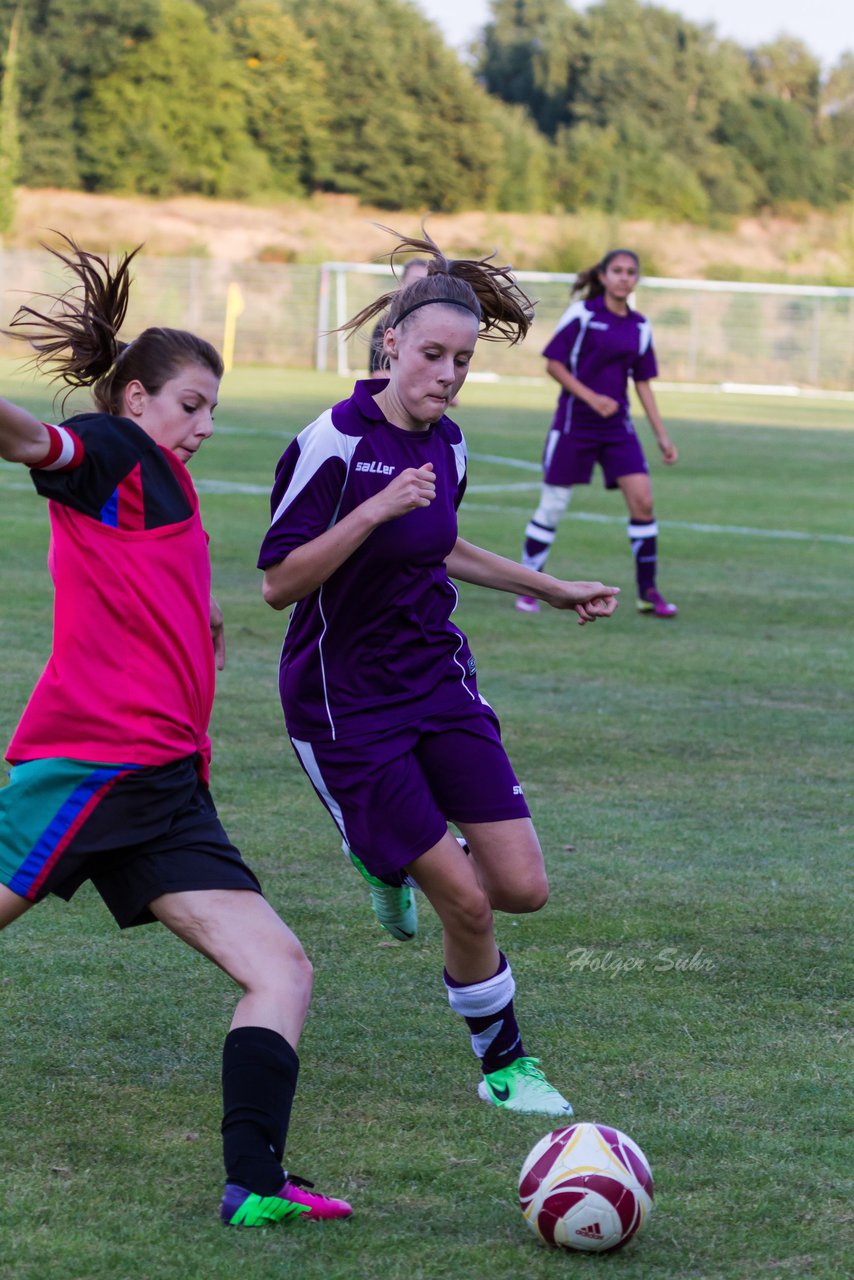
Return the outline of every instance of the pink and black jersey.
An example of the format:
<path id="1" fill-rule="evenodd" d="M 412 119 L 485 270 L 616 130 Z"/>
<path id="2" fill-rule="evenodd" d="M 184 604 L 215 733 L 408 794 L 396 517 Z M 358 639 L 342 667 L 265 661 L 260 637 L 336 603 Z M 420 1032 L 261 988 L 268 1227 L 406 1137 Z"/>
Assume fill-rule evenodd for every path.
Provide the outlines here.
<path id="1" fill-rule="evenodd" d="M 457 539 L 457 510 L 465 489 L 466 446 L 459 428 L 445 417 L 425 431 L 409 432 L 388 422 L 372 397 L 385 385 L 384 379 L 358 382 L 352 397 L 328 410 L 296 437 L 279 461 L 271 501 L 272 522 L 263 542 L 258 563 L 263 570 L 281 561 L 294 549 L 322 534 L 406 469 L 432 463 L 437 478 L 434 502 L 378 527 L 330 578 L 293 608 L 280 662 L 280 689 L 289 734 L 307 741 L 326 741 L 378 732 L 416 720 L 428 707 L 431 714 L 478 701 L 473 660 L 464 634 L 449 621 L 459 598 L 444 564 Z"/>
<path id="2" fill-rule="evenodd" d="M 631 427 L 628 388 L 629 377 L 636 381 L 647 381 L 657 376 L 657 364 L 653 346 L 651 324 L 640 314 L 630 309 L 625 316 L 615 314 L 607 308 L 603 297 L 573 302 L 562 316 L 554 335 L 542 353 L 546 358 L 565 364 L 569 371 L 591 390 L 615 399 L 621 407 L 612 418 L 605 419 L 584 402 L 565 390 L 561 391 L 554 422 L 554 429 L 568 431 L 576 427 L 604 430 Z"/>
<path id="3" fill-rule="evenodd" d="M 194 488 L 184 464 L 128 419 L 98 413 L 82 415 L 52 431 L 53 446 L 41 468 L 30 471 L 37 491 L 48 499 L 51 528 L 49 567 L 55 588 L 53 653 L 23 713 L 6 755 L 11 764 L 52 757 L 122 764 L 161 765 L 198 753 L 205 780 L 210 753 L 207 731 L 214 694 L 214 662 L 210 628 L 210 568 L 207 544 Z"/>

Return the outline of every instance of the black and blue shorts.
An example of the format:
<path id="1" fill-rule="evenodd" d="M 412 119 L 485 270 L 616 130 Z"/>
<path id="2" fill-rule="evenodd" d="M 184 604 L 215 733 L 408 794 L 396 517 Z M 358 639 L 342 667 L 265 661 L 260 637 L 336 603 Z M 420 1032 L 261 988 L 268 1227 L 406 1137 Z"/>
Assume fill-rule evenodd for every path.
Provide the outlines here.
<path id="1" fill-rule="evenodd" d="M 52 893 L 68 901 L 84 881 L 91 880 L 121 928 L 154 921 L 148 904 L 162 894 L 197 890 L 238 889 L 261 892 L 260 884 L 225 833 L 209 791 L 198 777 L 195 756 L 160 766 L 103 764 L 60 758 L 43 759 L 16 764 L 11 770 L 9 785 L 0 791 L 0 883 L 33 903 Z"/>

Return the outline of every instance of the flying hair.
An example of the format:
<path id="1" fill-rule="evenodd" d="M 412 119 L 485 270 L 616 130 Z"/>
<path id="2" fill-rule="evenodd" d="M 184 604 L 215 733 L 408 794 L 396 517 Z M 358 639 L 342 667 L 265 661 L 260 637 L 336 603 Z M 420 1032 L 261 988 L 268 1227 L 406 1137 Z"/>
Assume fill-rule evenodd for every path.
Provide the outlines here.
<path id="1" fill-rule="evenodd" d="M 114 269 L 107 259 L 81 248 L 72 238 L 57 232 L 67 249 L 44 246 L 75 278 L 75 283 L 61 294 L 41 293 L 35 296 L 47 302 L 44 311 L 30 305 L 21 305 L 10 322 L 9 335 L 27 342 L 35 352 L 31 363 L 54 382 L 62 382 L 68 389 L 61 398 L 62 407 L 75 389 L 91 387 L 96 406 L 108 413 L 119 414 L 122 407 L 122 394 L 128 383 L 137 379 L 152 396 L 184 366 L 199 363 L 221 378 L 224 369 L 220 355 L 210 343 L 187 331 L 156 327 L 147 329 L 129 343 L 118 338 L 127 314 L 131 282 L 130 266 L 142 246 L 121 255 Z"/>
<path id="2" fill-rule="evenodd" d="M 481 259 L 447 259 L 429 235 L 422 228 L 422 238 L 406 237 L 383 225 L 382 229 L 397 237 L 397 245 L 386 255 L 396 275 L 397 260 L 401 254 L 414 252 L 427 261 L 427 276 L 383 294 L 341 326 L 341 330 L 351 334 L 380 315 L 384 315 L 386 328 L 408 323 L 409 313 L 433 302 L 444 302 L 469 309 L 477 318 L 480 338 L 517 344 L 525 336 L 533 319 L 533 303 L 516 283 L 510 267 L 493 265 L 494 253 Z"/>

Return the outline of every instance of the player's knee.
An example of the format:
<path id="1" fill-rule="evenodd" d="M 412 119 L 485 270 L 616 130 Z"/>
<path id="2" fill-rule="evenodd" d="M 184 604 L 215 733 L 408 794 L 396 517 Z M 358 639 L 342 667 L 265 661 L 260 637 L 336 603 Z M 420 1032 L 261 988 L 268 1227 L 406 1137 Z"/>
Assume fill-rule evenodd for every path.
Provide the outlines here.
<path id="1" fill-rule="evenodd" d="M 533 517 L 534 522 L 547 528 L 555 528 L 568 508 L 572 491 L 571 487 L 548 485 L 542 486 L 540 503 Z"/>
<path id="2" fill-rule="evenodd" d="M 274 946 L 270 946 L 269 939 L 253 958 L 253 962 L 244 976 L 243 987 L 247 993 L 262 994 L 275 1001 L 282 997 L 289 1001 L 296 999 L 307 1005 L 313 985 L 313 967 L 297 938 L 289 933 L 284 933 Z"/>
<path id="3" fill-rule="evenodd" d="M 450 932 L 470 938 L 474 936 L 489 936 L 492 932 L 493 926 L 492 907 L 486 894 L 478 885 L 465 894 L 458 895 L 443 917 L 443 922 Z"/>
<path id="4" fill-rule="evenodd" d="M 546 876 L 542 875 L 531 879 L 523 885 L 516 885 L 498 889 L 493 894 L 493 906 L 498 910 L 511 914 L 524 914 L 536 912 L 546 905 L 549 895 L 549 886 Z"/>

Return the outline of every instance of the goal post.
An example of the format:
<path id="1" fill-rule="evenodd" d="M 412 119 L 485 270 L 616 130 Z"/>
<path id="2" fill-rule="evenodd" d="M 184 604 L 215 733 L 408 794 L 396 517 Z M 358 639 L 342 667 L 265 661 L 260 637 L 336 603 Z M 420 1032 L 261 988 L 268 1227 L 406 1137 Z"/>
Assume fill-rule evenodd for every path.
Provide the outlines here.
<path id="1" fill-rule="evenodd" d="M 854 288 L 843 287 L 642 277 L 632 304 L 651 320 L 662 379 L 672 383 L 718 385 L 731 383 L 770 390 L 803 387 L 854 391 Z M 339 327 L 381 292 L 393 286 L 394 276 L 388 264 L 325 262 L 320 269 L 316 368 L 331 369 L 348 378 L 368 371 L 369 327 L 349 337 Z M 574 274 L 519 271 L 515 278 L 536 303 L 536 317 L 526 341 L 512 348 L 502 343 L 482 343 L 478 348 L 469 378 L 541 377 L 543 350 L 568 304 Z"/>

